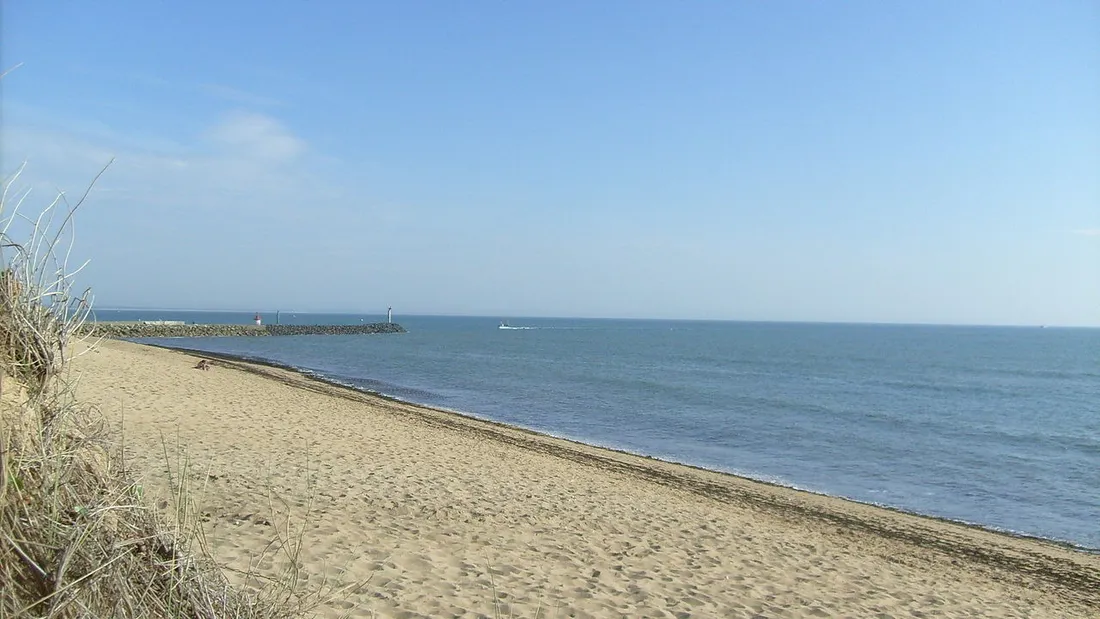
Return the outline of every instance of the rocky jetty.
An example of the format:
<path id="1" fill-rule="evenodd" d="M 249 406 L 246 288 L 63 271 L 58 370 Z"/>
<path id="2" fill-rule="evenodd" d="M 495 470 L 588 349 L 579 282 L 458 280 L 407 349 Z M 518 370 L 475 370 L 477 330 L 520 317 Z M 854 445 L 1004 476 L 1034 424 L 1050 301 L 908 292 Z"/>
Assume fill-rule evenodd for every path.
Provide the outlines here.
<path id="1" fill-rule="evenodd" d="M 90 336 L 116 338 L 191 337 L 289 336 L 294 335 L 346 335 L 396 333 L 404 333 L 405 329 L 395 323 L 373 323 L 350 325 L 267 325 L 209 324 L 186 324 L 155 322 L 101 322 L 85 326 L 83 333 Z"/>

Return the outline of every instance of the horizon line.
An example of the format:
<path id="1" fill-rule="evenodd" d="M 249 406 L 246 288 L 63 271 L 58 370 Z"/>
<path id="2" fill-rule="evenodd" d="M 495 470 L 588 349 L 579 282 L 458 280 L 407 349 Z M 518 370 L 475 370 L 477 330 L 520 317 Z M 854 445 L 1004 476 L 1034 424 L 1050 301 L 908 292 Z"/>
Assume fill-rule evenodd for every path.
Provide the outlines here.
<path id="1" fill-rule="evenodd" d="M 1017 323 L 974 323 L 873 321 L 794 319 L 707 318 L 628 317 L 614 316 L 514 315 L 519 319 L 588 320 L 676 321 L 683 322 L 716 322 L 782 324 L 856 325 L 879 326 L 927 326 L 960 327 L 1083 329 L 1100 329 L 1100 324 Z M 104 311 L 150 311 L 173 312 L 262 314 L 266 313 L 319 314 L 354 316 L 387 316 L 385 311 L 313 310 L 279 309 L 244 310 L 236 309 L 144 307 L 129 306 L 93 308 L 93 313 L 98 309 Z M 504 314 L 426 313 L 410 312 L 399 315 L 418 317 L 489 318 L 499 321 Z"/>

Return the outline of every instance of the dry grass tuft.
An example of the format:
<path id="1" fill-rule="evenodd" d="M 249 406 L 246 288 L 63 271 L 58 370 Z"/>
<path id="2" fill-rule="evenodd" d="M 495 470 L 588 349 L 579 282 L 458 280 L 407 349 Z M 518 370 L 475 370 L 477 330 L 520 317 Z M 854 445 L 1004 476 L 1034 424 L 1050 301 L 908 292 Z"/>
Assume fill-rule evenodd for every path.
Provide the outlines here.
<path id="1" fill-rule="evenodd" d="M 142 490 L 127 477 L 120 451 L 105 439 L 104 424 L 97 411 L 78 405 L 66 370 L 92 302 L 89 291 L 73 291 L 75 269 L 69 269 L 73 214 L 83 200 L 70 206 L 62 193 L 36 219 L 25 218 L 18 212 L 28 194 L 11 192 L 19 172 L 5 182 L 0 206 L 0 447 L 0 619 L 31 617 L 291 617 L 303 612 L 308 597 L 297 596 L 294 582 L 279 581 L 261 590 L 240 591 L 231 587 L 220 570 L 205 558 L 202 535 L 185 485 L 175 484 L 175 507 L 164 518 L 145 504 Z M 13 241 L 12 230 L 27 229 L 27 241 Z"/>

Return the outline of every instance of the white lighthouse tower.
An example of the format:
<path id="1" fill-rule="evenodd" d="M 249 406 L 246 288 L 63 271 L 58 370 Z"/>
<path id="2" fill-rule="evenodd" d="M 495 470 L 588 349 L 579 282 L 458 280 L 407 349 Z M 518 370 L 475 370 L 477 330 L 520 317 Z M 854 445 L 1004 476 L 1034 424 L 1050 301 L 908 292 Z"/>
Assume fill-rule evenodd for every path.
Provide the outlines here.
<path id="1" fill-rule="evenodd" d="M 392 323 L 392 307 L 388 307 L 387 318 L 387 323 Z"/>
<path id="2" fill-rule="evenodd" d="M 256 313 L 254 317 L 254 321 L 256 326 L 262 326 L 262 319 L 259 313 Z"/>

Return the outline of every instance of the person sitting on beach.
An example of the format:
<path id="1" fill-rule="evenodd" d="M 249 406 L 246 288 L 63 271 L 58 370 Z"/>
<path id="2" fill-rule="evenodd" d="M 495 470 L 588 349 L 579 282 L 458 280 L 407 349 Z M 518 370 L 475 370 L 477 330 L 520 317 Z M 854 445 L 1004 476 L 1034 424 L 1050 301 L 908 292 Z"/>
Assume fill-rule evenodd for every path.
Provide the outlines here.
<path id="1" fill-rule="evenodd" d="M 210 369 L 210 363 L 204 359 L 199 361 L 195 368 L 196 369 L 207 371 Z"/>

